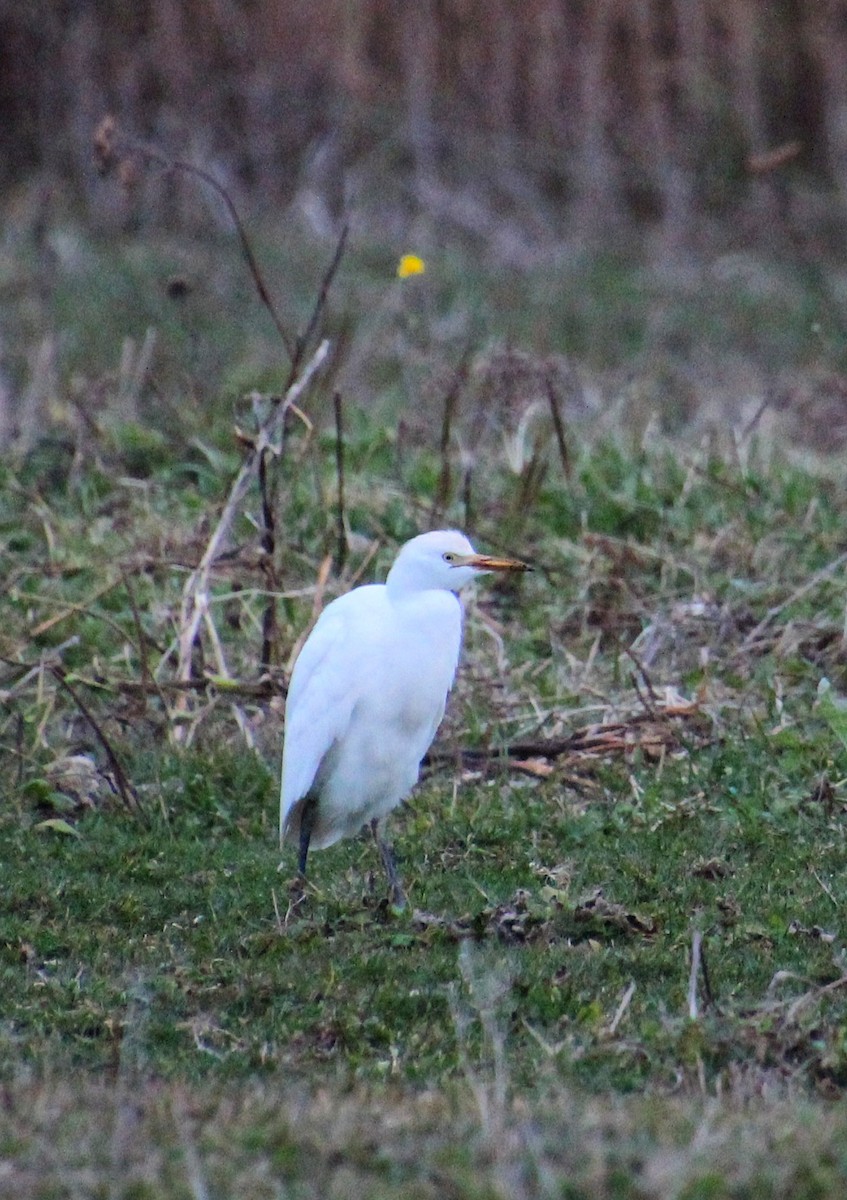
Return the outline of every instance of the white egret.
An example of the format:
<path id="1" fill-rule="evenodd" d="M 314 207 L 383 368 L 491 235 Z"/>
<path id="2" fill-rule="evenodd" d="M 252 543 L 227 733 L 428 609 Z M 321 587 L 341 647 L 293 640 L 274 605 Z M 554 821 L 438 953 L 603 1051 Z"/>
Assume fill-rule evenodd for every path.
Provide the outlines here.
<path id="1" fill-rule="evenodd" d="M 321 849 L 371 823 L 388 876 L 392 902 L 399 907 L 405 902 L 390 846 L 380 837 L 382 819 L 405 798 L 418 779 L 420 763 L 435 736 L 457 668 L 462 638 L 462 606 L 457 593 L 479 573 L 527 571 L 527 565 L 516 560 L 477 554 L 465 535 L 453 530 L 423 533 L 404 544 L 383 585 L 359 586 L 326 606 L 295 662 L 286 703 L 280 810 L 280 843 L 287 833 L 299 839 L 299 874 L 304 879 L 309 848 Z"/>

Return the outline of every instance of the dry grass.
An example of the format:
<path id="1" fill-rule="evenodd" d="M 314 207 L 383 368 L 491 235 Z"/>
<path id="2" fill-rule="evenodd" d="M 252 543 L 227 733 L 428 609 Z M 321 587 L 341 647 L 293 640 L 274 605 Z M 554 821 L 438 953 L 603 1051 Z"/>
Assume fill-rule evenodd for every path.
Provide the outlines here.
<path id="1" fill-rule="evenodd" d="M 0 1195 L 12 1198 L 115 1196 L 135 1200 L 164 1195 L 191 1200 L 279 1197 L 369 1198 L 504 1197 L 513 1200 L 629 1198 L 641 1200 L 675 1200 L 679 1197 L 766 1197 L 784 1200 L 835 1199 L 844 1189 L 847 1128 L 841 1108 L 822 1109 L 782 1096 L 769 1097 L 766 1077 L 740 1076 L 730 1094 L 708 1101 L 691 1096 L 593 1100 L 556 1088 L 496 1104 L 493 1084 L 476 1078 L 445 1093 L 326 1088 L 314 1089 L 277 1082 L 232 1085 L 214 1097 L 187 1087 L 136 1082 L 16 1084 L 5 1088 L 0 1134 L 4 1148 Z"/>

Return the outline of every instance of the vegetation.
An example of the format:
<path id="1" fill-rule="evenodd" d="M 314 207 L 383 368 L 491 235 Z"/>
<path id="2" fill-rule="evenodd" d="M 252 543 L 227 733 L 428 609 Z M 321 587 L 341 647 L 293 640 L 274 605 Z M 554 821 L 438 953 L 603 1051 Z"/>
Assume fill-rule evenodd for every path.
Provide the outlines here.
<path id="1" fill-rule="evenodd" d="M 847 494 L 842 482 L 793 464 L 754 426 L 742 440 L 673 441 L 653 422 L 591 432 L 564 395 L 564 456 L 552 432 L 555 404 L 530 425 L 516 421 L 500 350 L 484 351 L 453 404 L 430 400 L 436 419 L 410 432 L 341 399 L 342 458 L 320 379 L 290 419 L 263 493 L 254 479 L 211 576 L 208 613 L 181 679 L 177 665 L 187 583 L 209 540 L 251 436 L 275 404 L 266 390 L 249 404 L 176 390 L 177 342 L 145 371 L 102 375 L 75 395 L 72 337 L 53 430 L 5 462 L 0 490 L 2 709 L 0 1060 L 7 1100 L 0 1129 L 9 1169 L 0 1186 L 16 1196 L 71 1195 L 300 1195 L 839 1196 L 847 1170 L 841 1096 L 847 1083 L 844 934 L 844 528 Z M 397 543 L 433 522 L 469 525 L 480 546 L 519 552 L 538 568 L 515 587 L 482 587 L 469 608 L 464 669 L 423 784 L 392 824 L 412 904 L 403 916 L 388 911 L 374 848 L 365 838 L 316 854 L 307 901 L 291 905 L 292 851 L 276 849 L 276 780 L 286 668 L 313 611 L 334 593 L 383 571 Z M 369 368 L 402 373 L 424 318 L 412 307 L 371 326 Z M 475 464 L 455 451 L 483 387 L 496 427 L 485 427 Z M 273 562 L 262 556 L 263 496 L 275 504 Z M 260 666 L 270 604 L 276 616 L 270 661 Z"/>
<path id="2" fill-rule="evenodd" d="M 471 245 L 398 279 L 395 254 L 355 236 L 328 250 L 295 231 L 261 256 L 262 274 L 287 281 L 284 301 L 256 305 L 231 243 L 94 243 L 71 226 L 6 247 L 8 401 L 0 482 L 0 957 L 1 1195 L 27 1196 L 302 1196 L 835 1197 L 844 1193 L 847 1062 L 843 904 L 845 860 L 844 479 L 800 451 L 840 449 L 847 433 L 835 417 L 844 346 L 833 295 L 814 275 L 745 258 L 736 273 L 654 275 L 634 258 L 603 255 L 532 272 L 480 263 Z M 331 596 L 384 572 L 397 545 L 422 527 L 463 526 L 481 548 L 519 553 L 537 569 L 515 583 L 482 585 L 469 603 L 463 669 L 421 786 L 391 823 L 412 904 L 402 915 L 388 909 L 374 846 L 365 838 L 315 854 L 305 901 L 292 894 L 293 850 L 277 848 L 277 777 L 285 684 L 304 629 Z M 99 150 L 142 170 L 109 126 Z"/>

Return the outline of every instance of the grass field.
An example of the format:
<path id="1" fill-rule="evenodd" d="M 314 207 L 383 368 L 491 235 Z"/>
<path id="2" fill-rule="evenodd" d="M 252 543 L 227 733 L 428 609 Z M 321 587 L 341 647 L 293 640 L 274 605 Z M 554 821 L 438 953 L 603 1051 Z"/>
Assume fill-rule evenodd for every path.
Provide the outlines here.
<path id="1" fill-rule="evenodd" d="M 758 428 L 702 438 L 644 414 L 665 393 L 656 384 L 628 422 L 576 420 L 563 397 L 564 456 L 547 412 L 521 426 L 509 391 L 471 455 L 454 447 L 474 421 L 438 391 L 428 331 L 451 299 L 399 292 L 349 330 L 364 284 L 326 317 L 327 332 L 352 346 L 300 401 L 314 427 L 294 416 L 264 484 L 276 518 L 271 540 L 255 477 L 235 511 L 194 640 L 184 649 L 187 590 L 279 381 L 237 331 L 161 322 L 152 363 L 137 370 L 144 316 L 118 370 L 116 311 L 105 299 L 105 365 L 91 313 L 74 314 L 63 275 L 51 300 L 59 345 L 53 382 L 29 399 L 51 418 L 50 430 L 0 466 L 0 873 L 0 1196 L 655 1197 L 838 1197 L 847 1183 L 847 962 L 844 939 L 847 689 L 844 668 L 847 489 L 835 471 L 811 470 Z M 277 777 L 285 680 L 298 639 L 321 603 L 363 579 L 382 577 L 399 542 L 435 524 L 466 526 L 480 548 L 518 553 L 537 569 L 509 587 L 483 583 L 469 603 L 462 673 L 421 785 L 391 824 L 411 903 L 401 916 L 388 909 L 374 845 L 362 837 L 313 856 L 306 902 L 291 904 L 294 850 L 276 848 Z M 344 551 L 338 541 L 339 443 L 327 413 L 337 381 L 343 380 Z M 429 369 L 429 410 L 395 413 Z M 492 377 L 476 364 L 461 386 L 471 409 Z M 375 372 L 386 386 L 371 411 L 356 396 Z M 102 296 L 117 283 L 100 260 Z"/>

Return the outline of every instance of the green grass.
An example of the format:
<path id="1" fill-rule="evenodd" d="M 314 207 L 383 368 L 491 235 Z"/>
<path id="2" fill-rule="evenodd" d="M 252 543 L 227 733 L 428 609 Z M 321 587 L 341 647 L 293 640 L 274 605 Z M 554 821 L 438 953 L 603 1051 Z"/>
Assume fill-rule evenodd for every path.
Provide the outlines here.
<path id="1" fill-rule="evenodd" d="M 768 745 L 752 740 L 742 749 L 711 749 L 663 772 L 636 770 L 631 779 L 644 793 L 633 801 L 626 772 L 609 770 L 600 795 L 587 807 L 552 781 L 540 785 L 500 778 L 463 788 L 454 808 L 444 779 L 429 782 L 394 824 L 412 903 L 427 919 L 387 912 L 374 849 L 367 841 L 339 846 L 313 859 L 313 890 L 305 906 L 286 922 L 291 851 L 280 875 L 273 835 L 274 787 L 255 760 L 186 755 L 155 764 L 167 820 L 157 813 L 146 830 L 114 810 L 87 815 L 74 826 L 78 836 L 40 827 L 24 809 L 3 822 L 2 854 L 11 886 L 3 908 L 2 988 L 11 1017 L 3 1062 L 14 1078 L 20 1044 L 38 1068 L 114 1069 L 128 1038 L 137 1067 L 173 1078 L 285 1070 L 307 1078 L 343 1071 L 372 1082 L 392 1075 L 420 1085 L 457 1075 L 463 1048 L 451 1009 L 461 977 L 457 956 L 466 938 L 477 969 L 503 976 L 500 1020 L 509 1045 L 510 1079 L 524 1089 L 543 1067 L 586 1087 L 630 1090 L 704 1068 L 710 1087 L 754 1051 L 762 1063 L 811 1084 L 847 1084 L 842 996 L 823 996 L 786 1027 L 780 1002 L 840 978 L 840 921 L 821 880 L 840 893 L 847 867 L 840 817 L 809 797 L 819 763 L 805 764 L 797 754 L 766 770 Z M 703 930 L 712 996 L 692 1048 L 686 998 L 692 927 Z M 623 1028 L 610 1038 L 607 1027 L 629 982 L 637 985 Z M 615 909 L 594 914 L 586 902 L 598 886 Z M 777 971 L 795 973 L 769 993 Z M 810 932 L 816 926 L 837 936 L 834 943 Z M 482 1031 L 475 1017 L 470 1024 L 475 1049 Z M 559 1049 L 550 1058 L 536 1036 Z M 133 777 L 144 788 L 143 767 Z"/>
<path id="2" fill-rule="evenodd" d="M 838 1124 L 814 1126 L 815 1168 L 804 1145 L 807 1106 L 847 1087 L 843 897 L 847 875 L 839 707 L 844 570 L 824 571 L 839 556 L 846 499 L 839 486 L 788 467 L 742 471 L 714 460 L 695 475 L 664 450 L 629 458 L 614 445 L 585 446 L 568 488 L 551 476 L 538 492 L 519 547 L 541 568 L 515 592 L 480 588 L 485 619 L 500 622 L 508 666 L 500 668 L 480 612 L 469 617 L 466 662 L 441 745 L 473 747 L 561 733 L 594 720 L 641 715 L 627 645 L 650 657 L 649 685 L 701 696 L 701 715 L 673 722 L 659 759 L 650 748 L 566 759 L 545 777 L 500 768 L 461 777 L 438 765 L 391 823 L 412 905 L 400 916 L 388 910 L 374 846 L 364 837 L 315 855 L 306 903 L 289 909 L 293 852 L 276 850 L 276 772 L 281 728 L 278 708 L 247 698 L 265 759 L 246 750 L 221 693 L 188 749 L 168 745 L 176 701 L 129 690 L 141 671 L 140 621 L 149 669 L 168 643 L 198 514 L 227 480 L 168 461 L 138 489 L 96 470 L 51 492 L 7 470 L 3 515 L 4 793 L 0 849 L 5 885 L 0 906 L 0 1071 L 17 1104 L 37 1103 L 55 1087 L 62 1131 L 72 1128 L 74 1086 L 91 1122 L 104 1123 L 104 1086 L 147 1090 L 149 1079 L 167 1083 L 143 1102 L 143 1138 L 154 1144 L 168 1105 L 182 1105 L 157 1177 L 172 1195 L 189 1194 L 192 1152 L 224 1189 L 261 1161 L 269 1178 L 301 1178 L 304 1195 L 317 1194 L 343 1163 L 364 1195 L 430 1194 L 395 1136 L 360 1153 L 355 1128 L 314 1152 L 312 1125 L 268 1109 L 275 1088 L 362 1107 L 376 1119 L 393 1101 L 460 1195 L 505 1195 L 502 1171 L 572 1173 L 572 1196 L 602 1195 L 596 1175 L 551 1144 L 558 1121 L 585 1121 L 609 1194 L 640 1196 L 632 1163 L 673 1157 L 688 1196 L 835 1195 L 844 1169 Z M 282 654 L 308 618 L 316 561 L 306 548 L 331 538 L 331 512 L 319 524 L 308 494 L 332 488 L 332 443 L 316 446 L 284 499 Z M 348 465 L 363 524 L 402 540 L 420 520 L 390 482 L 390 461 L 363 425 L 351 439 Z M 734 1106 L 750 1091 L 771 1096 L 792 1149 L 769 1163 L 760 1192 L 735 1183 L 765 1158 L 759 1129 L 745 1160 Z M 94 732 L 46 669 L 23 672 L 56 652 L 136 788 L 144 819 L 124 810 Z M 230 663 L 244 680 L 254 674 L 261 606 L 242 567 L 235 622 L 217 621 Z M 717 1136 L 729 1158 L 715 1169 L 692 1149 L 704 1097 L 728 1095 Z M 479 526 L 491 534 L 517 480 L 500 469 L 487 480 Z M 86 795 L 63 786 L 55 760 L 70 751 L 88 754 L 98 767 Z M 432 1132 L 417 1096 L 434 1094 L 453 1107 L 466 1147 L 438 1119 Z M 701 931 L 708 980 L 698 977 L 696 1018 L 688 1010 L 693 931 Z M 527 1104 L 543 1124 L 498 1150 L 494 1120 L 522 1129 Z M 228 1121 L 239 1131 L 232 1165 L 219 1167 L 215 1147 Z M 414 467 L 420 488 L 435 487 L 438 472 L 422 450 Z M 815 693 L 822 675 L 832 678 L 837 703 L 821 708 Z M 686 1096 L 670 1133 L 660 1096 Z M 18 1134 L 27 1155 L 40 1156 L 37 1133 Z M 232 595 L 232 571 L 225 569 L 215 589 Z M 787 601 L 750 645 L 754 626 Z M 218 1107 L 235 1086 L 236 1113 Z M 524 1182 L 520 1194 L 559 1194 Z M 704 611 L 689 608 L 695 595 L 711 597 Z"/>

